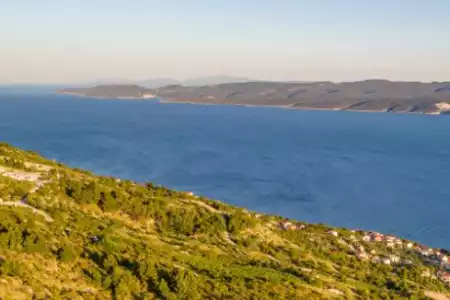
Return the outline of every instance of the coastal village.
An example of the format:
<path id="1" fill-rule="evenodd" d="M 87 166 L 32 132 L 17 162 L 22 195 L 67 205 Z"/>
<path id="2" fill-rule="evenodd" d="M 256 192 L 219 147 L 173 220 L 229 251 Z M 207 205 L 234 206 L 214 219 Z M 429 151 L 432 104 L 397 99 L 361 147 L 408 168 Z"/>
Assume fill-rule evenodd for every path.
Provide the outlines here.
<path id="1" fill-rule="evenodd" d="M 329 230 L 326 233 L 336 238 L 338 243 L 347 246 L 350 253 L 355 256 L 358 260 L 376 264 L 393 265 L 414 265 L 414 260 L 405 257 L 404 253 L 414 254 L 422 260 L 425 265 L 431 266 L 437 268 L 437 272 L 434 273 L 431 268 L 424 270 L 421 276 L 440 281 L 450 286 L 450 251 L 441 249 L 435 249 L 407 240 L 393 236 L 371 231 L 351 230 L 349 235 L 341 233 L 336 230 Z M 288 221 L 284 221 L 279 223 L 281 230 L 301 230 L 306 229 L 308 225 L 302 224 L 295 224 Z M 376 251 L 373 246 L 384 249 L 384 251 Z"/>

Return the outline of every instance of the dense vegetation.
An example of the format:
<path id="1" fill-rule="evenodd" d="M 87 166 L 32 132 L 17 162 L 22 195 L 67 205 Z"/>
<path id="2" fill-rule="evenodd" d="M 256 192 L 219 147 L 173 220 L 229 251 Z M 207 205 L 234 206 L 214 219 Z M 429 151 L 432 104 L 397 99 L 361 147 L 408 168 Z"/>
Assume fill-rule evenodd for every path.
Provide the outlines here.
<path id="1" fill-rule="evenodd" d="M 384 265 L 358 260 L 349 249 L 351 231 L 338 228 L 339 238 L 329 235 L 327 226 L 303 224 L 299 230 L 285 230 L 279 225 L 286 221 L 279 217 L 256 214 L 215 201 L 153 185 L 99 176 L 51 162 L 34 153 L 19 150 L 5 144 L 0 144 L 0 166 L 9 170 L 40 173 L 42 187 L 28 194 L 34 183 L 0 175 L 0 198 L 3 204 L 18 201 L 37 209 L 40 214 L 25 206 L 0 205 L 0 299 L 329 299 L 427 299 L 423 293 L 428 290 L 448 292 L 448 288 L 435 279 L 422 276 L 424 270 L 436 271 L 421 262 L 415 254 L 406 249 L 388 250 L 382 245 L 358 243 L 378 252 L 393 251 L 410 258 L 413 263 L 408 265 Z"/>

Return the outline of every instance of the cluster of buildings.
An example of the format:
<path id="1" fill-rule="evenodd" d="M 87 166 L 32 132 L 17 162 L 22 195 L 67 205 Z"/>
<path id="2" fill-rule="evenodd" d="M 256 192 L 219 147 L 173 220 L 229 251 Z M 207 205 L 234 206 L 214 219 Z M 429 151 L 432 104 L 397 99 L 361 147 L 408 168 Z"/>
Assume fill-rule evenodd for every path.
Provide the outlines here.
<path id="1" fill-rule="evenodd" d="M 408 249 L 415 252 L 426 263 L 440 268 L 435 277 L 430 271 L 426 270 L 422 276 L 437 278 L 450 286 L 450 253 L 442 250 L 431 248 L 405 240 L 399 238 L 391 235 L 386 235 L 376 232 L 357 231 L 353 231 L 349 238 L 351 242 L 356 243 L 363 241 L 383 244 L 388 248 L 397 248 Z M 364 261 L 369 261 L 373 263 L 378 263 L 386 265 L 412 265 L 413 261 L 406 259 L 394 254 L 385 254 L 381 255 L 377 254 L 376 250 L 366 250 L 363 245 L 356 246 L 347 244 L 342 238 L 338 238 L 339 243 L 347 245 L 359 260 Z M 285 221 L 279 223 L 281 229 L 288 231 L 291 230 L 299 230 L 307 227 L 302 224 L 295 224 L 289 221 Z M 326 233 L 335 237 L 341 236 L 337 230 L 330 230 Z"/>
<path id="2" fill-rule="evenodd" d="M 418 244 L 415 249 L 425 262 L 432 265 L 436 266 L 440 269 L 436 275 L 438 279 L 447 284 L 450 285 L 450 260 L 449 256 L 438 249 L 434 249 L 425 247 Z"/>
<path id="3" fill-rule="evenodd" d="M 390 235 L 386 235 L 376 232 L 365 232 L 363 237 L 362 240 L 366 242 L 384 242 L 388 248 L 393 248 L 397 246 L 402 247 L 409 249 L 413 248 L 414 244 L 412 242 L 408 242 L 394 236 Z"/>
<path id="4" fill-rule="evenodd" d="M 446 270 L 450 271 L 449 257 L 440 250 L 439 249 L 435 249 L 429 248 L 419 245 L 415 248 L 415 249 L 422 258 L 427 262 L 433 265 L 441 267 Z"/>
<path id="5" fill-rule="evenodd" d="M 411 265 L 412 261 L 407 259 L 403 259 L 399 256 L 393 254 L 387 255 L 377 255 L 377 252 L 374 250 L 369 251 L 371 252 L 367 252 L 363 246 L 358 246 L 356 250 L 352 245 L 350 249 L 355 253 L 355 254 L 358 259 L 364 261 L 370 261 L 373 263 L 379 263 L 387 265 L 397 265 L 401 264 L 406 265 Z"/>
<path id="6" fill-rule="evenodd" d="M 389 248 L 400 247 L 414 251 L 427 263 L 439 268 L 440 270 L 436 275 L 441 281 L 450 285 L 450 259 L 448 255 L 441 250 L 427 247 L 389 235 L 384 235 L 377 232 L 363 232 L 362 241 L 368 242 L 383 243 Z M 364 251 L 364 249 L 361 245 L 355 252 L 358 259 L 363 260 L 369 260 L 374 263 L 382 263 L 388 265 L 398 264 L 409 265 L 413 264 L 412 260 L 404 259 L 392 254 L 385 256 L 377 256 L 373 249 L 370 254 Z M 328 232 L 336 237 L 336 232 Z M 356 239 L 352 234 L 351 240 L 355 241 Z"/>

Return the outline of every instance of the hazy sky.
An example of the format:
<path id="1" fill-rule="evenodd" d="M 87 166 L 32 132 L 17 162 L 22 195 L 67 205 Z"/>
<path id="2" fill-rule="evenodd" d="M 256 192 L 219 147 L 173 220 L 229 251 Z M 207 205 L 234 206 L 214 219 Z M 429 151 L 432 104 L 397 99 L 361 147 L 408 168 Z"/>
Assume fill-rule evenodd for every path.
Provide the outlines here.
<path id="1" fill-rule="evenodd" d="M 33 83 L 59 83 L 87 81 L 109 78 L 147 79 L 161 77 L 182 78 L 223 74 L 275 80 L 330 80 L 337 81 L 376 78 L 403 80 L 450 80 L 450 0 L 173 0 L 0 0 L 0 82 Z"/>

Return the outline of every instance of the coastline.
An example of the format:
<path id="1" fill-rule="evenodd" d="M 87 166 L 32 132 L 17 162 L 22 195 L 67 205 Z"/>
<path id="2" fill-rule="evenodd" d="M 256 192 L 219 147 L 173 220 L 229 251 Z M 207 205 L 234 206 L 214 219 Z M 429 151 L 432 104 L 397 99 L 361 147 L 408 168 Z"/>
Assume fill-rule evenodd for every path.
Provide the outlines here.
<path id="1" fill-rule="evenodd" d="M 139 97 L 135 97 L 125 96 L 127 97 L 121 96 L 123 97 L 118 96 L 114 97 L 98 96 L 93 96 L 75 93 L 65 92 L 59 92 L 57 91 L 52 94 L 76 96 L 84 98 L 105 99 L 110 99 L 129 100 L 154 100 L 159 98 L 157 97 L 149 97 L 143 96 Z"/>
<path id="2" fill-rule="evenodd" d="M 373 113 L 379 113 L 402 114 L 423 115 L 436 116 L 445 115 L 445 112 L 428 112 L 430 113 L 422 112 L 405 112 L 407 111 L 399 112 L 392 112 L 385 110 L 363 110 L 340 108 L 327 108 L 305 107 L 297 107 L 290 105 L 261 105 L 230 103 L 217 103 L 203 102 L 183 101 L 161 100 L 161 99 L 157 101 L 162 104 L 179 104 L 202 105 L 220 105 L 233 106 L 256 107 L 261 107 L 276 108 L 288 110 L 314 111 L 345 111 L 350 112 Z"/>
<path id="3" fill-rule="evenodd" d="M 66 92 L 62 92 L 56 91 L 55 94 L 76 96 L 86 98 L 102 99 L 133 100 L 155 100 L 162 104 L 179 104 L 202 105 L 222 105 L 233 106 L 256 107 L 260 107 L 277 108 L 291 110 L 318 111 L 347 111 L 351 112 L 374 113 L 408 114 L 436 116 L 445 115 L 449 113 L 437 111 L 435 112 L 415 112 L 401 111 L 397 112 L 384 110 L 361 110 L 357 109 L 337 108 L 329 108 L 307 107 L 298 107 L 291 105 L 265 105 L 261 104 L 257 105 L 252 104 L 232 103 L 223 103 L 201 102 L 190 101 L 168 100 L 164 100 L 155 95 L 154 97 L 118 97 L 92 96 L 76 93 Z"/>

